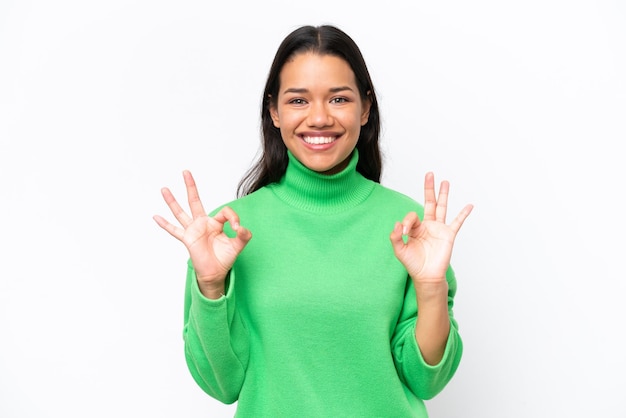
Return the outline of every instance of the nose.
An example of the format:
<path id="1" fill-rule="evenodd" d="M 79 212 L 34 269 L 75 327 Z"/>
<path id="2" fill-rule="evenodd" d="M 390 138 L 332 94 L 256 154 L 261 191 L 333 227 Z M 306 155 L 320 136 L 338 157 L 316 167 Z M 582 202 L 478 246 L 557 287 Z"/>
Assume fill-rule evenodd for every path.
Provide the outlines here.
<path id="1" fill-rule="evenodd" d="M 333 124 L 333 119 L 329 109 L 327 107 L 327 103 L 316 102 L 311 104 L 309 112 L 307 118 L 307 124 L 312 127 L 324 127 L 329 126 Z"/>

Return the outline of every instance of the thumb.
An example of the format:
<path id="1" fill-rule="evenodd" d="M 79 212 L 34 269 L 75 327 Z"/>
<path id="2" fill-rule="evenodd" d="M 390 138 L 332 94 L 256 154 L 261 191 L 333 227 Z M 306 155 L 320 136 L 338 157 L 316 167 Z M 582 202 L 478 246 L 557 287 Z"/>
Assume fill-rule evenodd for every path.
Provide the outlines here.
<path id="1" fill-rule="evenodd" d="M 247 244 L 252 238 L 252 233 L 246 228 L 240 225 L 237 225 L 235 230 L 236 236 L 232 239 L 233 245 L 238 254 L 240 253 Z"/>
<path id="2" fill-rule="evenodd" d="M 403 239 L 403 226 L 400 222 L 396 222 L 396 223 L 390 235 L 390 240 L 394 251 L 396 255 L 404 249 L 405 243 Z"/>

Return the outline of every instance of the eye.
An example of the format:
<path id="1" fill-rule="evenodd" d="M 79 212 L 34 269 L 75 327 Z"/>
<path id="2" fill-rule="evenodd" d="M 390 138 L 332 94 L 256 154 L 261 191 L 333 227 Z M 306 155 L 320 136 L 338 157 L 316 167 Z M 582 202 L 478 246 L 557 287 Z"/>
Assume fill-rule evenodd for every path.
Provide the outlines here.
<path id="1" fill-rule="evenodd" d="M 307 103 L 306 102 L 304 99 L 300 98 L 296 98 L 289 100 L 289 104 L 299 105 L 303 105 Z"/>
<path id="2" fill-rule="evenodd" d="M 331 98 L 331 103 L 333 103 L 338 104 L 345 103 L 349 102 L 348 98 L 344 97 L 336 97 L 332 99 Z"/>

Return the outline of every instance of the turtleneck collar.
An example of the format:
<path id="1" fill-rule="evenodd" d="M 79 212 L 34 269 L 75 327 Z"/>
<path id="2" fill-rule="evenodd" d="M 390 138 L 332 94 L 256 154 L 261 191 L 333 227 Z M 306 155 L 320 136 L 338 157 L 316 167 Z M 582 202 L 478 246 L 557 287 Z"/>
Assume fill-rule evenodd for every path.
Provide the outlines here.
<path id="1" fill-rule="evenodd" d="M 330 175 L 322 174 L 309 169 L 296 159 L 294 155 L 288 151 L 289 162 L 285 174 L 279 182 L 268 186 L 281 200 L 294 207 L 311 212 L 327 213 L 341 211 L 356 206 L 367 198 L 375 186 L 374 182 L 367 179 L 357 172 L 356 168 L 359 156 L 355 148 L 347 167 L 341 172 Z"/>

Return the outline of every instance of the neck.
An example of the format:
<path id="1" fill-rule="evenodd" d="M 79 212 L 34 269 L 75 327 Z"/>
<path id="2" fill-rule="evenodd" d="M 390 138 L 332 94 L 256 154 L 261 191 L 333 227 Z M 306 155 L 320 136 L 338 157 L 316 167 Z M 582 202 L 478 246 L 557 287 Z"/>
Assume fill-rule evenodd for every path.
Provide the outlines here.
<path id="1" fill-rule="evenodd" d="M 358 150 L 355 149 L 345 168 L 334 174 L 325 174 L 313 171 L 305 166 L 288 151 L 289 162 L 284 176 L 279 182 L 269 186 L 280 198 L 290 205 L 306 211 L 325 213 L 340 211 L 355 206 L 364 200 L 372 190 L 374 183 L 366 179 L 355 170 L 358 160 Z"/>

